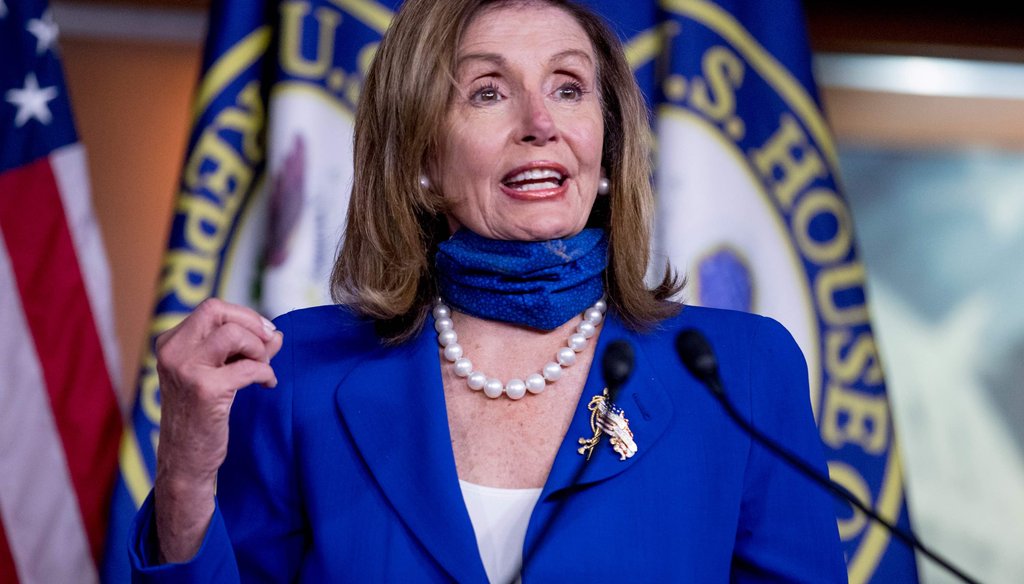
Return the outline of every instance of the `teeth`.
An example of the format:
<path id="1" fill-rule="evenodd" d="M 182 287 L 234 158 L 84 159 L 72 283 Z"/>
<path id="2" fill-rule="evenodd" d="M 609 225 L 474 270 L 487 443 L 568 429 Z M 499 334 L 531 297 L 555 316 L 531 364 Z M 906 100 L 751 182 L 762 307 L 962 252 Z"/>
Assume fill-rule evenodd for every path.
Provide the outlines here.
<path id="1" fill-rule="evenodd" d="M 545 189 L 557 188 L 560 184 L 556 181 L 546 181 L 542 182 L 533 182 L 515 186 L 515 190 L 520 191 L 533 191 Z"/>
<path id="2" fill-rule="evenodd" d="M 541 169 L 532 169 L 521 172 L 505 181 L 511 183 L 520 182 L 528 180 L 534 180 L 550 178 L 560 181 L 563 179 L 562 174 L 552 169 L 543 168 Z"/>

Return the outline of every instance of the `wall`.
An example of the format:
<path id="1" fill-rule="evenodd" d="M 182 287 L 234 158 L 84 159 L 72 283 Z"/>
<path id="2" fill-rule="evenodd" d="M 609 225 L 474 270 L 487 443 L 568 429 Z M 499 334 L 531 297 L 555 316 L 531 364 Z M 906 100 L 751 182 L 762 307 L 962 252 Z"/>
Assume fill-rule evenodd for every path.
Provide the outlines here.
<path id="1" fill-rule="evenodd" d="M 152 310 L 160 262 L 165 247 L 178 172 L 184 153 L 189 123 L 189 105 L 198 74 L 201 49 L 198 44 L 137 42 L 76 37 L 68 33 L 61 40 L 61 52 L 79 134 L 88 155 L 95 208 L 108 251 L 111 268 L 117 333 L 121 349 L 123 391 L 133 397 L 136 373 Z"/>

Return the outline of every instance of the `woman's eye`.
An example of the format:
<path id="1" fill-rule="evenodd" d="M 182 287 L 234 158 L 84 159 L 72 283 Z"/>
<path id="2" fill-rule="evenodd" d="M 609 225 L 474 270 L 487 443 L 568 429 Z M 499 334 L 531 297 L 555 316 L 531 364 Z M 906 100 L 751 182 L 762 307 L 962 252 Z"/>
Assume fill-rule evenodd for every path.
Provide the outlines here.
<path id="1" fill-rule="evenodd" d="M 473 93 L 470 100 L 480 103 L 490 103 L 499 101 L 503 99 L 500 93 L 496 87 L 489 86 L 480 89 Z"/>
<path id="2" fill-rule="evenodd" d="M 558 88 L 556 91 L 557 96 L 561 99 L 575 101 L 581 99 L 584 93 L 582 86 L 577 83 L 568 83 Z"/>

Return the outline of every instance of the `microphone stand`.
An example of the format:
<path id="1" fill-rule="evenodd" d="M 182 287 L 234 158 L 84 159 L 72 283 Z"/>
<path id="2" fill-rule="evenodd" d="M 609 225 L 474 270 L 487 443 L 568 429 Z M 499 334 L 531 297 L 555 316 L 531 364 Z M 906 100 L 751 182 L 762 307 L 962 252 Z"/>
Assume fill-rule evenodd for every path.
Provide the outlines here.
<path id="1" fill-rule="evenodd" d="M 819 471 L 788 450 L 758 429 L 740 415 L 725 392 L 718 371 L 717 361 L 710 346 L 702 334 L 692 328 L 681 332 L 677 338 L 676 347 L 682 361 L 693 376 L 704 385 L 721 405 L 732 420 L 760 444 L 798 470 L 802 474 L 882 525 L 908 547 L 916 549 L 968 584 L 979 584 L 977 580 L 970 577 L 921 542 L 912 532 L 908 532 L 882 517 L 871 508 L 852 495 L 849 491 L 829 478 L 821 475 Z"/>
<path id="2" fill-rule="evenodd" d="M 602 360 L 602 371 L 608 393 L 607 400 L 609 407 L 614 403 L 620 389 L 632 372 L 634 361 L 633 347 L 626 341 L 620 339 L 610 343 L 605 351 Z M 556 504 L 555 508 L 534 539 L 529 549 L 525 550 L 518 577 L 513 580 L 513 584 L 522 576 L 523 569 L 529 564 L 541 543 L 546 537 L 548 532 L 556 517 L 560 514 L 565 502 L 579 482 L 587 467 L 588 457 L 582 460 L 561 497 Z"/>

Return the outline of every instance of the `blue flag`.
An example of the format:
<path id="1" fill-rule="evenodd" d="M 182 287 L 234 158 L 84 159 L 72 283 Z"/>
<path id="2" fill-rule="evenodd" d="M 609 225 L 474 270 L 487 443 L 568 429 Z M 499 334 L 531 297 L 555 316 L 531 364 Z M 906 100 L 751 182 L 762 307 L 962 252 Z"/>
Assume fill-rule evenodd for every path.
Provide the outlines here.
<path id="1" fill-rule="evenodd" d="M 888 517 L 908 526 L 901 478 L 880 365 L 868 321 L 863 290 L 864 273 L 856 255 L 848 211 L 837 186 L 835 153 L 810 74 L 810 56 L 798 2 L 593 1 L 587 3 L 603 14 L 621 37 L 652 112 L 658 140 L 658 250 L 691 275 L 690 301 L 772 315 L 790 328 L 808 358 L 814 406 L 834 478 Z M 354 114 L 364 73 L 399 1 L 348 0 L 258 3 L 228 0 L 213 5 L 203 69 L 194 107 L 194 120 L 150 334 L 152 338 L 175 325 L 206 297 L 216 296 L 249 305 L 272 317 L 298 307 L 329 302 L 328 277 L 342 228 L 352 174 L 351 140 Z M 107 582 L 127 581 L 126 535 L 128 522 L 152 486 L 160 407 L 153 351 L 143 356 L 137 404 L 121 446 L 121 478 L 115 498 L 105 575 Z M 846 546 L 851 582 L 916 581 L 913 555 L 880 528 L 837 503 L 840 532 Z"/>
<path id="2" fill-rule="evenodd" d="M 150 340 L 140 368 L 137 400 L 120 447 L 120 475 L 113 500 L 103 581 L 128 582 L 129 574 L 126 545 L 129 522 L 153 485 L 160 418 L 160 396 L 153 345 L 157 336 L 177 324 L 207 297 L 216 296 L 255 307 L 271 317 L 295 308 L 329 302 L 327 278 L 344 217 L 351 174 L 352 118 L 364 68 L 390 19 L 391 9 L 371 2 L 256 3 L 243 0 L 229 0 L 213 3 L 201 76 L 193 106 L 193 122 L 149 336 Z M 344 14 L 338 5 L 353 7 Z"/>
<path id="3" fill-rule="evenodd" d="M 864 269 L 858 257 L 850 213 L 839 186 L 837 156 L 811 73 L 810 53 L 799 1 L 663 0 L 661 71 L 652 93 L 656 100 L 658 224 L 656 248 L 689 275 L 689 301 L 774 316 L 790 330 L 804 351 L 810 372 L 811 400 L 826 449 L 831 477 L 880 514 L 905 529 L 909 526 L 900 465 L 879 356 L 869 320 Z M 915 582 L 918 578 L 912 551 L 859 511 L 837 501 L 838 526 L 845 548 L 850 582 Z"/>

